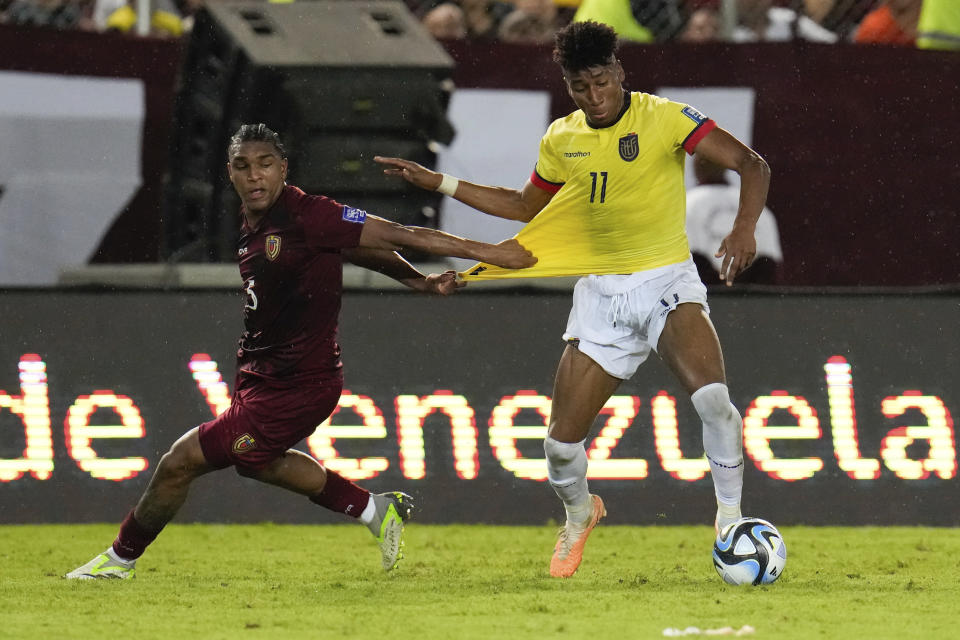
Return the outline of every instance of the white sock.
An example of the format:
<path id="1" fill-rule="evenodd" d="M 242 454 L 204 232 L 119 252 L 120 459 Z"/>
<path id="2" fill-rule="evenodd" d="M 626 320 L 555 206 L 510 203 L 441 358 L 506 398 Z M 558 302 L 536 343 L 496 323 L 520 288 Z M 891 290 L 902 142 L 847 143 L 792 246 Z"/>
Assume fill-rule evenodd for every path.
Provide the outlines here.
<path id="1" fill-rule="evenodd" d="M 112 560 L 116 562 L 121 563 L 128 566 L 135 564 L 136 560 L 134 559 L 127 559 L 122 557 L 117 554 L 111 545 L 106 551 L 105 554 Z"/>
<path id="2" fill-rule="evenodd" d="M 564 504 L 568 521 L 576 523 L 587 522 L 592 512 L 592 502 L 590 497 L 586 478 L 587 460 L 583 441 L 575 443 L 560 442 L 548 436 L 544 442 L 549 482 Z"/>
<path id="3" fill-rule="evenodd" d="M 724 517 L 731 517 L 734 513 L 739 514 L 743 482 L 742 419 L 735 407 L 730 403 L 728 390 L 725 384 L 713 383 L 700 388 L 691 395 L 691 399 L 703 423 L 703 445 L 710 467 L 718 503 L 722 508 Z"/>
<path id="4" fill-rule="evenodd" d="M 361 513 L 358 519 L 363 523 L 369 525 L 373 521 L 376 511 L 373 494 L 371 492 L 367 505 Z"/>
<path id="5" fill-rule="evenodd" d="M 731 523 L 735 522 L 741 518 L 741 510 L 739 505 L 726 505 L 718 500 L 718 506 L 716 520 L 716 526 L 720 529 Z"/>

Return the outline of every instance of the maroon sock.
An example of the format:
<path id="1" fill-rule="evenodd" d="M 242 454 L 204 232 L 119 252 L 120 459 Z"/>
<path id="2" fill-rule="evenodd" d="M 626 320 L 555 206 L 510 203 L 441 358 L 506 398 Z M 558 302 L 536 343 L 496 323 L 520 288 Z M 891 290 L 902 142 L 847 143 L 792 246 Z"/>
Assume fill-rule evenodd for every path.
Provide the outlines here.
<path id="1" fill-rule="evenodd" d="M 122 523 L 116 539 L 112 546 L 114 551 L 122 558 L 132 560 L 139 558 L 144 552 L 147 546 L 159 535 L 160 531 L 152 532 L 144 528 L 134 517 L 134 510 L 131 510 Z"/>
<path id="2" fill-rule="evenodd" d="M 319 493 L 310 497 L 311 501 L 330 510 L 346 514 L 355 518 L 359 517 L 368 504 L 371 493 L 329 469 L 326 469 L 326 483 L 324 489 Z"/>

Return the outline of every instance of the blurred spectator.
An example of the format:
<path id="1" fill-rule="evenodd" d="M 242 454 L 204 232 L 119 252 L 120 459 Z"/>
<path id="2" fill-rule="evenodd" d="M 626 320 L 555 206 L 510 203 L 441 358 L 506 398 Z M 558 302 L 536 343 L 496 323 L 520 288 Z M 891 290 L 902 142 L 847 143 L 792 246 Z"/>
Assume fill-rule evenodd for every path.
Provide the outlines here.
<path id="1" fill-rule="evenodd" d="M 838 41 L 837 35 L 818 24 L 812 19 L 789 8 L 772 6 L 772 0 L 737 0 L 738 24 L 734 31 L 732 39 L 737 42 L 770 41 L 784 41 L 799 39 L 825 43 L 834 43 Z"/>
<path id="2" fill-rule="evenodd" d="M 916 41 L 916 30 L 923 0 L 883 0 L 881 5 L 866 15 L 855 32 L 853 40 L 857 43 L 878 43 L 908 46 L 913 46 Z"/>
<path id="3" fill-rule="evenodd" d="M 498 36 L 500 40 L 508 42 L 518 42 L 536 44 L 543 44 L 552 43 L 556 32 L 562 26 L 559 22 L 557 7 L 552 0 L 515 0 L 514 4 L 516 8 L 504 18 L 498 30 Z"/>
<path id="4" fill-rule="evenodd" d="M 428 11 L 422 18 L 422 22 L 433 37 L 439 39 L 463 39 L 467 37 L 467 21 L 463 10 L 457 5 L 449 2 L 445 2 L 436 6 Z"/>
<path id="5" fill-rule="evenodd" d="M 680 41 L 696 43 L 722 40 L 722 21 L 718 10 L 711 6 L 704 6 L 695 10 L 690 16 L 685 26 L 678 37 Z"/>
<path id="6" fill-rule="evenodd" d="M 719 274 L 723 259 L 714 257 L 721 242 L 731 230 L 739 208 L 740 187 L 728 184 L 726 177 L 726 169 L 707 160 L 697 153 L 693 158 L 695 175 L 699 185 L 688 189 L 686 226 L 690 249 L 702 280 L 706 284 L 722 284 Z M 779 280 L 780 265 L 783 259 L 776 220 L 768 208 L 764 207 L 756 226 L 755 234 L 757 246 L 756 258 L 751 267 L 736 278 L 741 282 L 760 284 L 776 284 Z"/>
<path id="7" fill-rule="evenodd" d="M 187 31 L 190 23 L 184 24 L 185 12 L 194 13 L 200 6 L 199 0 L 152 0 L 153 12 L 150 23 L 150 35 L 158 37 L 179 37 Z M 135 8 L 135 0 L 95 0 L 91 16 L 92 28 L 101 31 L 116 31 L 124 33 L 136 33 L 137 16 Z"/>
<path id="8" fill-rule="evenodd" d="M 582 0 L 578 9 L 573 18 L 574 22 L 593 21 L 606 24 L 614 28 L 621 39 L 636 42 L 651 42 L 673 38 L 681 28 L 683 23 L 675 0 Z"/>
<path id="9" fill-rule="evenodd" d="M 818 24 L 822 24 L 827 15 L 831 12 L 838 3 L 836 0 L 803 0 L 802 5 L 803 13 Z M 844 5 L 848 4 L 848 0 L 839 3 Z"/>
<path id="10" fill-rule="evenodd" d="M 5 2 L 0 0 L 0 24 L 8 24 L 22 26 L 39 26 L 66 29 L 82 28 L 87 18 L 90 8 L 90 2 L 85 0 L 10 0 Z"/>
<path id="11" fill-rule="evenodd" d="M 634 18 L 628 0 L 582 0 L 577 11 L 574 16 L 573 22 L 580 22 L 593 21 L 609 25 L 614 28 L 621 40 L 637 42 L 654 42 L 653 33 Z"/>
<path id="12" fill-rule="evenodd" d="M 501 22 L 514 8 L 512 4 L 495 0 L 460 0 L 460 5 L 464 12 L 467 22 L 468 37 L 475 39 L 496 39 Z"/>
<path id="13" fill-rule="evenodd" d="M 923 0 L 917 31 L 917 48 L 927 49 L 960 50 L 960 0 Z"/>
<path id="14" fill-rule="evenodd" d="M 837 35 L 840 40 L 849 41 L 865 16 L 879 4 L 878 0 L 804 0 L 804 11 L 807 16 L 825 28 Z"/>

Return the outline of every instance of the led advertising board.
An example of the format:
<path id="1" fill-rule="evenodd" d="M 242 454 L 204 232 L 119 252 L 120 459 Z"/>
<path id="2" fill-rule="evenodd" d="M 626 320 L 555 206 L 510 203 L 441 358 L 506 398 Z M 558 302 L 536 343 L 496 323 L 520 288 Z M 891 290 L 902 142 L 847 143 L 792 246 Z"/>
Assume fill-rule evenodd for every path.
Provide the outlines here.
<path id="1" fill-rule="evenodd" d="M 713 294 L 710 309 L 724 348 L 730 396 L 744 416 L 745 486 L 743 511 L 783 524 L 960 524 L 960 497 L 953 417 L 960 408 L 958 376 L 960 299 L 957 295 L 782 295 Z M 347 293 L 340 320 L 346 388 L 336 412 L 300 445 L 331 468 L 373 490 L 402 489 L 417 497 L 421 522 L 540 524 L 562 517 L 562 507 L 547 483 L 542 444 L 570 294 L 564 293 L 484 291 L 481 284 L 447 299 L 402 292 Z M 4 309 L 0 337 L 0 523 L 119 521 L 140 495 L 161 455 L 179 435 L 223 410 L 229 403 L 243 297 L 234 292 L 107 292 L 11 290 L 0 294 Z M 655 357 L 623 384 L 603 409 L 587 442 L 590 490 L 605 497 L 611 523 L 658 524 L 712 523 L 715 506 L 699 421 L 685 393 Z M 228 469 L 199 479 L 177 521 L 252 522 L 335 522 L 343 520 L 295 495 L 245 479 Z"/>

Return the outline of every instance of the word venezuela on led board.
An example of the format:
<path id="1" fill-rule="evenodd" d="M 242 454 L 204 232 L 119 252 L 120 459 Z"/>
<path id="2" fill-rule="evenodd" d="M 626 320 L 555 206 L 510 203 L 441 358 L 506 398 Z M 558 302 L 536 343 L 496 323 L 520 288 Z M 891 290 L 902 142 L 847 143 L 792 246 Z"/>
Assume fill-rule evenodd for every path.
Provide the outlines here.
<path id="1" fill-rule="evenodd" d="M 827 392 L 817 403 L 829 409 L 820 416 L 807 396 L 776 388 L 740 406 L 744 419 L 744 450 L 747 463 L 773 480 L 789 483 L 811 479 L 829 468 L 857 481 L 874 480 L 885 474 L 906 482 L 955 479 L 956 473 L 956 440 L 952 416 L 943 399 L 915 388 L 881 398 L 878 409 L 884 420 L 878 446 L 862 447 L 852 364 L 843 356 L 831 356 L 823 364 L 823 379 L 817 388 Z M 354 480 L 372 479 L 392 467 L 408 480 L 423 480 L 427 467 L 425 438 L 448 437 L 440 430 L 423 428 L 428 417 L 448 422 L 453 459 L 430 462 L 451 465 L 460 480 L 471 481 L 482 478 L 480 447 L 488 446 L 496 465 L 520 480 L 545 482 L 546 468 L 542 455 L 531 455 L 530 442 L 544 439 L 551 397 L 525 388 L 494 399 L 493 409 L 478 415 L 467 388 L 462 394 L 445 388 L 426 394 L 394 394 L 390 404 L 345 389 L 335 412 L 305 441 L 305 448 L 330 468 Z M 17 439 L 9 430 L 12 418 L 22 423 L 24 447 L 21 456 L 0 458 L 0 483 L 15 483 L 27 477 L 42 481 L 52 478 L 58 464 L 72 464 L 94 479 L 123 483 L 150 469 L 151 461 L 141 455 L 117 456 L 115 443 L 146 438 L 153 427 L 145 422 L 137 397 L 94 388 L 72 400 L 64 415 L 52 415 L 47 366 L 41 354 L 23 353 L 18 362 L 19 389 L 0 390 L 0 409 L 5 443 Z M 677 398 L 662 389 L 648 397 L 615 394 L 604 406 L 587 447 L 590 480 L 645 481 L 655 465 L 678 483 L 701 481 L 710 471 L 699 446 L 681 445 Z M 193 380 L 193 387 L 210 411 L 198 423 L 227 409 L 232 397 L 216 361 L 203 352 L 183 357 L 183 375 Z M 617 452 L 627 430 L 651 426 L 653 446 L 644 457 Z M 780 443 L 829 442 L 833 456 L 785 456 L 775 453 Z M 349 458 L 339 452 L 348 442 L 355 453 L 368 445 L 372 455 Z M 114 444 L 111 456 L 98 454 L 98 442 Z M 391 455 L 373 455 L 387 450 L 375 443 L 392 438 Z M 188 425 L 181 430 L 156 446 L 167 447 Z M 65 447 L 66 457 L 54 455 L 59 442 Z M 684 430 L 700 431 L 698 423 L 684 426 Z"/>

